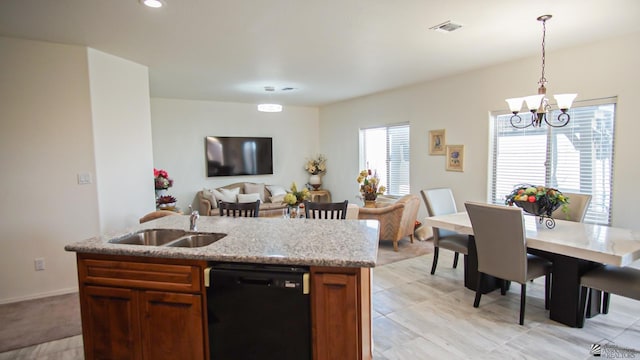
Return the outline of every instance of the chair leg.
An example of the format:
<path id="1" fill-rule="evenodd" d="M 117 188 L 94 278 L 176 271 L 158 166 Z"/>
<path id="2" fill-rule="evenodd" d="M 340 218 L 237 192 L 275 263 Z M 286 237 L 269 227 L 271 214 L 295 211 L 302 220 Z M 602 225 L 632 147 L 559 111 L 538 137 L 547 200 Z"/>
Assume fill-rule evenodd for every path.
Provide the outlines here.
<path id="1" fill-rule="evenodd" d="M 457 252 L 455 252 L 454 257 L 453 267 L 454 269 L 458 267 L 457 266 L 459 258 L 459 253 Z"/>
<path id="2" fill-rule="evenodd" d="M 431 271 L 431 275 L 433 275 L 435 272 L 438 260 L 439 251 L 439 247 L 435 246 L 437 247 L 434 247 L 434 254 Z"/>
<path id="3" fill-rule="evenodd" d="M 394 251 L 396 251 L 397 253 L 398 249 L 398 240 L 394 240 L 393 243 Z"/>
<path id="4" fill-rule="evenodd" d="M 586 317 L 587 307 L 587 298 L 590 292 L 590 289 L 585 287 L 581 287 L 580 294 L 579 307 L 580 313 L 580 317 L 578 320 L 577 328 L 581 328 L 584 326 L 584 322 Z"/>
<path id="5" fill-rule="evenodd" d="M 522 284 L 521 285 L 521 294 L 520 309 L 520 313 L 519 324 L 522 325 L 524 324 L 524 317 L 526 301 L 526 282 Z"/>
<path id="6" fill-rule="evenodd" d="M 506 295 L 507 289 L 507 281 L 505 280 L 500 280 L 501 295 Z"/>
<path id="7" fill-rule="evenodd" d="M 476 289 L 476 293 L 473 307 L 477 308 L 480 306 L 479 305 L 482 293 L 481 288 L 482 281 L 484 276 L 484 273 L 479 272 L 478 275 Z"/>
<path id="8" fill-rule="evenodd" d="M 552 274 L 548 273 L 545 276 L 545 309 L 548 310 L 550 309 L 551 281 L 551 275 Z"/>
<path id="9" fill-rule="evenodd" d="M 410 242 L 411 243 L 415 242 L 414 241 L 414 236 L 413 234 L 409 234 Z"/>
<path id="10" fill-rule="evenodd" d="M 606 292 L 603 292 L 602 312 L 604 314 L 608 314 L 608 310 L 610 301 L 610 293 Z"/>

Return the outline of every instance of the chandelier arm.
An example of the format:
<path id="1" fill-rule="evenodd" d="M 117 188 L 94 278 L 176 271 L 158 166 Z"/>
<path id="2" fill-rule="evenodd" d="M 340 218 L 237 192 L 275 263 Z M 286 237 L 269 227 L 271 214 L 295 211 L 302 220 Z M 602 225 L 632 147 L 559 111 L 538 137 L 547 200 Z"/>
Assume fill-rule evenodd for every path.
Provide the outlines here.
<path id="1" fill-rule="evenodd" d="M 521 116 L 517 114 L 515 114 L 510 118 L 510 122 L 513 128 L 523 129 L 533 125 L 533 121 L 532 121 L 525 125 Z"/>
<path id="2" fill-rule="evenodd" d="M 558 124 L 553 124 L 547 120 L 545 116 L 545 121 L 549 126 L 557 128 L 566 126 L 569 122 L 570 121 L 570 117 L 569 113 L 565 112 L 561 112 L 558 116 L 556 120 L 557 120 Z"/>

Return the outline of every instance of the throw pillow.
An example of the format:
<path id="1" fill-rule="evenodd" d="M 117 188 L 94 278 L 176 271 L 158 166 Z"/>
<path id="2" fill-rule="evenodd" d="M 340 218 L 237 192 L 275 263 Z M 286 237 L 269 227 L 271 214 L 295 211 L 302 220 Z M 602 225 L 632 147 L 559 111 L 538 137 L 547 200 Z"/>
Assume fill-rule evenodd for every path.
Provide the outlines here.
<path id="1" fill-rule="evenodd" d="M 267 188 L 273 197 L 281 195 L 285 195 L 287 192 L 285 188 L 281 186 L 277 185 L 266 185 Z"/>
<path id="2" fill-rule="evenodd" d="M 260 194 L 256 193 L 251 193 L 247 194 L 238 194 L 237 197 L 238 203 L 253 203 L 258 200 L 262 202 L 260 198 Z"/>
<path id="3" fill-rule="evenodd" d="M 239 193 L 240 188 L 238 187 L 239 188 L 234 188 L 230 190 L 229 189 L 221 188 L 212 190 L 213 193 L 216 199 L 219 200 L 226 202 L 230 202 L 235 203 L 236 201 L 237 196 Z"/>
<path id="4" fill-rule="evenodd" d="M 270 201 L 275 204 L 281 204 L 284 200 L 285 194 L 282 194 L 278 195 L 270 197 Z"/>
<path id="5" fill-rule="evenodd" d="M 202 194 L 203 199 L 207 200 L 211 203 L 211 207 L 213 208 L 217 208 L 217 201 L 212 191 L 212 190 L 204 188 L 203 187 Z"/>
<path id="6" fill-rule="evenodd" d="M 264 196 L 265 184 L 263 183 L 255 184 L 257 183 L 248 183 L 248 182 L 244 184 L 244 193 L 247 194 L 258 194 L 261 202 L 265 202 Z"/>

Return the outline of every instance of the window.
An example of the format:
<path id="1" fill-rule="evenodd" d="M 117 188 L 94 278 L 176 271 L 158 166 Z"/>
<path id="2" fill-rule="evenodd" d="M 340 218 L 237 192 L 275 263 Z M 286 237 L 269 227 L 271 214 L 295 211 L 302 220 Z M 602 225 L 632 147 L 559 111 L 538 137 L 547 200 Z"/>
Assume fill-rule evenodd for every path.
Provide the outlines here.
<path id="1" fill-rule="evenodd" d="M 609 225 L 611 221 L 610 211 L 612 199 L 614 139 L 615 99 L 611 98 L 574 108 L 569 111 L 571 119 L 567 127 L 555 128 L 543 124 L 540 128 L 515 129 L 510 125 L 511 114 L 494 114 L 492 126 L 492 157 L 491 162 L 493 167 L 490 194 L 492 203 L 504 203 L 505 196 L 512 191 L 515 185 L 524 183 L 558 188 L 560 191 L 593 195 L 584 222 Z M 560 111 L 552 111 L 549 116 L 557 116 Z M 520 116 L 529 116 L 529 113 Z"/>
<path id="2" fill-rule="evenodd" d="M 409 141 L 410 127 L 408 124 L 397 125 L 365 129 L 360 129 L 360 163 L 361 169 L 370 169 L 378 174 L 381 184 L 387 188 L 387 194 L 398 196 L 407 195 L 410 191 L 409 177 L 410 159 L 410 145 Z"/>

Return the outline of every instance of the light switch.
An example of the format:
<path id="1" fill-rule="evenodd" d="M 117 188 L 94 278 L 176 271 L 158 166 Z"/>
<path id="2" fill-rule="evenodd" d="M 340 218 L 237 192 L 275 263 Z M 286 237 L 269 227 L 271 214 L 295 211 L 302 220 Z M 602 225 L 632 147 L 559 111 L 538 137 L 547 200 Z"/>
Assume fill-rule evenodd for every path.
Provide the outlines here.
<path id="1" fill-rule="evenodd" d="M 77 180 L 79 185 L 91 184 L 92 180 L 91 179 L 91 174 L 89 173 L 79 173 L 77 176 Z"/>

